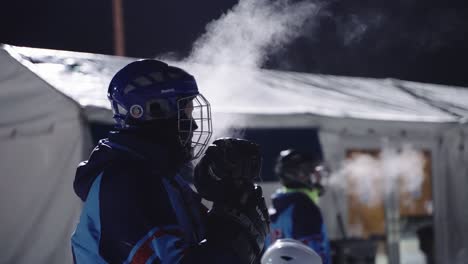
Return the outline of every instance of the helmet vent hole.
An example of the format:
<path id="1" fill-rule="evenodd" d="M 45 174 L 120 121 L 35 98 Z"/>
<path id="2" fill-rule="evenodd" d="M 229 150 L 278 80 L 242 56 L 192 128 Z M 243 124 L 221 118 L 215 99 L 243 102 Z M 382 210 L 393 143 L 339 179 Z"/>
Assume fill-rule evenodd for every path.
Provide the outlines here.
<path id="1" fill-rule="evenodd" d="M 149 111 L 151 116 L 154 117 L 160 117 L 164 116 L 164 113 L 159 103 L 155 102 L 154 102 L 150 104 Z"/>
<path id="2" fill-rule="evenodd" d="M 132 91 L 136 89 L 137 88 L 133 85 L 130 84 L 126 86 L 124 90 L 124 93 L 127 94 Z"/>
<path id="3" fill-rule="evenodd" d="M 282 259 L 286 261 L 290 261 L 293 260 L 293 257 L 289 256 L 281 256 L 281 260 Z"/>
<path id="4" fill-rule="evenodd" d="M 118 114 L 125 115 L 127 114 L 127 110 L 122 106 L 119 104 L 117 104 L 117 106 Z"/>
<path id="5" fill-rule="evenodd" d="M 172 115 L 177 114 L 172 111 L 171 110 L 168 100 L 159 99 L 155 99 L 157 100 L 149 101 L 146 107 L 147 112 L 151 118 L 167 118 L 171 116 Z"/>
<path id="6" fill-rule="evenodd" d="M 164 81 L 164 77 L 162 73 L 160 72 L 153 72 L 148 75 L 155 81 L 158 82 L 162 82 Z"/>
<path id="7" fill-rule="evenodd" d="M 134 81 L 137 85 L 142 86 L 148 86 L 152 84 L 153 83 L 150 79 L 145 77 L 146 76 L 141 76 L 137 78 Z"/>

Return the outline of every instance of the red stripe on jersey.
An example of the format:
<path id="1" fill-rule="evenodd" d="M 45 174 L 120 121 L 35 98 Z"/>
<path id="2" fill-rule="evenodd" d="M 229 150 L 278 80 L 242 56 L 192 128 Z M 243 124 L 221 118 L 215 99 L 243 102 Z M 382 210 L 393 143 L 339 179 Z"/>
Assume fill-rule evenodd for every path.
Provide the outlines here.
<path id="1" fill-rule="evenodd" d="M 151 246 L 152 240 L 156 239 L 165 235 L 170 235 L 178 237 L 182 237 L 183 232 L 182 234 L 181 230 L 175 229 L 171 230 L 159 230 L 157 231 L 145 241 L 135 253 L 133 257 L 130 262 L 132 264 L 145 264 L 151 256 L 155 253 L 152 247 Z"/>

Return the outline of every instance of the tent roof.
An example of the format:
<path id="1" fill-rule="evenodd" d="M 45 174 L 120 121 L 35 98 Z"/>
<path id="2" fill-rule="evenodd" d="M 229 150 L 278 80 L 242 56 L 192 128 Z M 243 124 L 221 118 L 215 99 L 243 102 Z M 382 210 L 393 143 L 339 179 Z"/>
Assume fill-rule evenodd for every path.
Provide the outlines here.
<path id="1" fill-rule="evenodd" d="M 185 63 L 176 63 L 195 75 L 203 93 L 212 102 L 214 112 L 260 115 L 298 115 L 303 114 L 324 117 L 421 122 L 456 122 L 468 116 L 468 89 L 459 87 L 447 86 L 412 82 L 393 79 L 378 79 L 346 77 L 242 68 L 214 67 Z M 63 94 L 71 98 L 83 107 L 88 117 L 110 119 L 110 106 L 106 96 L 107 86 L 114 72 L 136 58 L 131 58 L 75 52 L 19 47 L 5 45 L 1 47 L 18 61 Z"/>
<path id="2" fill-rule="evenodd" d="M 64 123 L 73 122 L 80 118 L 80 105 L 73 100 L 62 95 L 55 89 L 46 82 L 40 79 L 32 72 L 19 63 L 4 50 L 0 49 L 0 103 L 2 111 L 0 111 L 0 141 L 17 136 L 30 136 L 40 134 L 47 134 L 53 131 L 58 123 Z"/>

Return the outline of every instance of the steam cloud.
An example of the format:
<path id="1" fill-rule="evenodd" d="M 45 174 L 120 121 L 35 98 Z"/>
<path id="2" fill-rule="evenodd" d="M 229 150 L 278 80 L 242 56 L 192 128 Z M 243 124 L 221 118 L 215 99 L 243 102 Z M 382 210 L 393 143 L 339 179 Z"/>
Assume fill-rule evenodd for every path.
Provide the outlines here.
<path id="1" fill-rule="evenodd" d="M 347 189 L 357 196 L 361 202 L 371 206 L 383 201 L 385 197 L 391 194 L 391 192 L 400 192 L 409 193 L 414 198 L 419 198 L 421 194 L 421 188 L 424 178 L 424 173 L 423 169 L 425 164 L 424 158 L 420 152 L 409 145 L 403 145 L 400 150 L 390 147 L 385 147 L 381 153 L 379 159 L 367 154 L 358 154 L 347 160 L 342 164 L 342 168 L 331 176 L 331 184 L 345 189 L 344 183 L 353 183 Z"/>
<path id="2" fill-rule="evenodd" d="M 280 48 L 301 34 L 301 29 L 305 21 L 313 15 L 316 10 L 316 6 L 308 1 L 304 1 L 295 3 L 285 0 L 272 1 L 268 0 L 241 0 L 232 10 L 207 26 L 207 32 L 196 41 L 193 49 L 188 61 L 217 66 L 226 65 L 257 68 L 262 66 L 269 53 L 273 52 Z"/>
<path id="3" fill-rule="evenodd" d="M 306 0 L 293 3 L 287 0 L 240 0 L 238 4 L 218 19 L 207 25 L 207 31 L 195 43 L 191 53 L 187 58 L 181 61 L 181 66 L 196 76 L 201 90 L 208 98 L 215 113 L 220 112 L 225 104 L 239 96 L 245 104 L 249 104 L 244 98 L 246 93 L 251 93 L 251 98 L 256 97 L 251 88 L 255 85 L 255 79 L 258 72 L 270 54 L 280 49 L 303 33 L 303 25 L 313 19 L 318 9 L 316 5 Z M 244 120 L 238 118 L 234 119 L 217 118 L 215 114 L 213 123 L 215 132 L 214 139 L 218 136 L 225 136 L 233 125 L 242 127 Z M 255 105 L 254 101 L 249 105 Z"/>

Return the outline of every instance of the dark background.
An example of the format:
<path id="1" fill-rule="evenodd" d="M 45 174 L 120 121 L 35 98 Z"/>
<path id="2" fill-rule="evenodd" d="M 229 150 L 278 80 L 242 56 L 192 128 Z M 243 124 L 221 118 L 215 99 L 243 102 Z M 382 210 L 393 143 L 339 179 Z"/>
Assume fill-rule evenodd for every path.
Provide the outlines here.
<path id="1" fill-rule="evenodd" d="M 277 69 L 328 74 L 384 78 L 388 77 L 425 82 L 464 86 L 468 86 L 467 64 L 468 60 L 468 10 L 466 1 L 458 0 L 333 0 L 322 2 L 324 8 L 306 34 L 269 58 L 264 67 Z M 101 1 L 90 0 L 70 1 L 49 0 L 37 1 L 3 1 L 0 10 L 0 42 L 15 45 L 109 54 L 113 54 L 112 0 Z M 126 56 L 149 57 L 168 53 L 181 58 L 188 54 L 192 44 L 204 31 L 207 23 L 217 18 L 238 2 L 234 0 L 172 1 L 143 0 L 137 1 L 124 1 L 124 15 L 126 47 Z"/>

